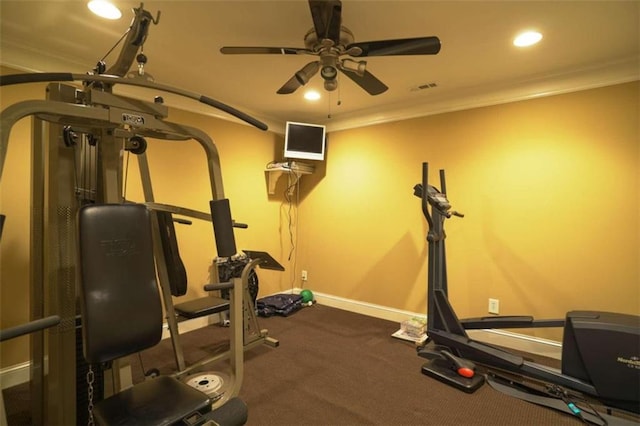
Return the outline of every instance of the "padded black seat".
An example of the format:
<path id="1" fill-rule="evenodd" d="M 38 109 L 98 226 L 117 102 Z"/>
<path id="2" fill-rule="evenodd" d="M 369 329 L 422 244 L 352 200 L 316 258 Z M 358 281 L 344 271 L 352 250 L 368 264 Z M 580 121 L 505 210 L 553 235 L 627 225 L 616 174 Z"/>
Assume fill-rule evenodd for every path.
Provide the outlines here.
<path id="1" fill-rule="evenodd" d="M 200 298 L 174 305 L 174 310 L 178 315 L 187 319 L 191 319 L 213 314 L 229 310 L 229 301 L 222 298 L 210 296 L 206 296 Z"/>
<path id="2" fill-rule="evenodd" d="M 93 205 L 82 207 L 79 212 L 78 223 L 78 267 L 84 355 L 89 364 L 98 364 L 110 361 L 156 345 L 161 340 L 163 319 L 160 296 L 156 280 L 149 211 L 143 205 L 133 204 L 117 205 Z M 94 402 L 93 416 L 100 425 L 166 425 L 176 423 L 198 412 L 205 414 L 211 410 L 212 401 L 206 394 L 172 377 L 162 376 L 138 384 L 101 401 Z"/>
<path id="3" fill-rule="evenodd" d="M 167 211 L 158 210 L 156 213 L 160 229 L 160 234 L 163 252 L 167 268 L 170 289 L 172 296 L 177 297 L 183 296 L 187 293 L 188 284 L 186 270 L 180 256 L 178 244 L 172 214 Z M 209 315 L 229 310 L 229 304 L 228 300 L 222 298 L 210 296 L 204 296 L 190 301 L 174 304 L 174 310 L 178 316 L 184 319 L 191 319 Z"/>
<path id="4" fill-rule="evenodd" d="M 118 393 L 94 406 L 93 412 L 95 421 L 99 425 L 170 425 L 180 422 L 189 415 L 198 412 L 202 412 L 204 407 L 211 404 L 203 398 L 202 392 L 169 376 L 159 376 L 153 379 L 142 382 L 133 387 Z"/>

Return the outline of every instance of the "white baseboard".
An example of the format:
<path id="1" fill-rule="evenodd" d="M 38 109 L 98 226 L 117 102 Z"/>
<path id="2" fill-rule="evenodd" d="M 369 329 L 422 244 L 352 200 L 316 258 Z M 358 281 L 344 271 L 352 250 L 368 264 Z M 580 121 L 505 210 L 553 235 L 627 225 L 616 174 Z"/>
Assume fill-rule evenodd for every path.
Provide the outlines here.
<path id="1" fill-rule="evenodd" d="M 468 335 L 472 338 L 482 342 L 529 353 L 559 360 L 561 359 L 562 345 L 560 342 L 502 330 L 494 329 L 487 329 L 485 330 L 471 330 L 467 331 Z"/>
<path id="2" fill-rule="evenodd" d="M 25 362 L 0 369 L 0 389 L 4 389 L 28 382 L 30 379 L 30 367 L 31 361 Z M 206 317 L 202 317 L 178 323 L 178 329 L 180 334 L 195 330 L 219 322 L 219 314 L 215 314 Z M 163 323 L 162 340 L 170 337 L 167 323 Z M 47 361 L 45 358 L 45 372 L 47 368 Z"/>
<path id="3" fill-rule="evenodd" d="M 30 378 L 30 361 L 29 361 L 14 365 L 1 369 L 0 370 L 0 389 L 4 389 L 24 383 L 28 382 Z"/>
<path id="4" fill-rule="evenodd" d="M 426 318 L 425 314 L 420 314 L 408 311 L 391 308 L 385 306 L 368 303 L 339 297 L 320 293 L 313 292 L 316 302 L 320 304 L 360 314 L 374 317 L 400 323 L 405 320 L 414 317 Z M 298 293 L 303 289 L 294 289 L 294 293 Z"/>
<path id="5" fill-rule="evenodd" d="M 468 334 L 474 339 L 491 344 L 557 359 L 561 359 L 561 343 L 554 341 L 501 330 L 469 330 Z M 326 294 L 314 292 L 314 297 L 317 303 L 323 305 L 377 318 L 400 323 L 405 320 L 415 317 L 426 318 L 425 314 L 412 312 L 344 298 Z M 3 389 L 29 381 L 29 371 L 30 361 L 5 368 L 0 370 L 0 387 Z M 219 322 L 218 314 L 210 316 L 177 323 L 181 334 Z M 163 327 L 162 339 L 166 339 L 170 336 L 166 322 Z M 299 293 L 302 288 L 295 288 L 283 293 Z"/>
<path id="6" fill-rule="evenodd" d="M 178 322 L 178 328 L 179 334 L 181 334 L 201 328 L 205 327 L 209 325 L 218 323 L 220 321 L 219 314 L 212 314 L 212 315 L 191 319 L 184 321 Z M 170 337 L 168 323 L 165 322 L 163 325 L 162 340 L 166 339 Z"/>
<path id="7" fill-rule="evenodd" d="M 529 353 L 561 360 L 561 350 L 562 346 L 560 342 L 530 336 L 497 329 L 485 330 L 468 330 L 469 336 L 479 341 Z M 425 313 L 417 313 L 364 302 L 357 301 L 330 295 L 314 292 L 314 297 L 319 304 L 341 309 L 360 314 L 396 322 L 399 324 L 403 321 L 415 317 L 426 318 Z M 292 293 L 298 293 L 303 289 L 293 288 Z"/>

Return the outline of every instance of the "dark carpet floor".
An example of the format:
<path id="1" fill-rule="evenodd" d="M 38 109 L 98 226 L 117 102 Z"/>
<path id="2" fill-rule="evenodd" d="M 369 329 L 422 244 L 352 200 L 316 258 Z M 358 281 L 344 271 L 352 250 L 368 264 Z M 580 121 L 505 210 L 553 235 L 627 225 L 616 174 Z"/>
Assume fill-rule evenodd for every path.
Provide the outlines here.
<path id="1" fill-rule="evenodd" d="M 287 317 L 260 318 L 260 327 L 269 329 L 269 334 L 280 341 L 279 347 L 259 346 L 245 353 L 244 378 L 240 395 L 249 408 L 248 425 L 577 425 L 581 422 L 573 417 L 501 394 L 486 385 L 473 394 L 466 394 L 421 374 L 422 359 L 418 357 L 412 343 L 394 339 L 390 335 L 398 329 L 399 324 L 315 304 Z M 211 353 L 212 348 L 220 348 L 220 341 L 228 331 L 215 325 L 181 335 L 187 361 L 193 362 Z M 5 391 L 5 401 L 10 425 L 29 424 L 28 405 L 28 386 L 22 385 Z M 145 369 L 156 368 L 163 373 L 171 373 L 175 369 L 170 341 L 166 340 L 140 355 Z M 138 357 L 131 357 L 135 383 L 144 378 Z M 554 365 L 556 360 L 542 360 Z"/>

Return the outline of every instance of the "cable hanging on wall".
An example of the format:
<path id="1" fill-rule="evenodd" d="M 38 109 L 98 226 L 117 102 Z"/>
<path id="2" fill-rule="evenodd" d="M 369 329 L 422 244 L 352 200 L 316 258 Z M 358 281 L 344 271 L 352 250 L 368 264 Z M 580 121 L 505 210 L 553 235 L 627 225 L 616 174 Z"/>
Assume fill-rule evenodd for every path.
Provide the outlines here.
<path id="1" fill-rule="evenodd" d="M 297 243 L 299 192 L 300 175 L 294 169 L 288 175 L 288 185 L 284 193 L 284 197 L 287 204 L 287 217 L 290 248 L 288 257 L 288 261 L 293 260 L 293 266 L 291 269 L 293 273 L 291 280 L 291 287 L 294 288 L 297 256 Z"/>

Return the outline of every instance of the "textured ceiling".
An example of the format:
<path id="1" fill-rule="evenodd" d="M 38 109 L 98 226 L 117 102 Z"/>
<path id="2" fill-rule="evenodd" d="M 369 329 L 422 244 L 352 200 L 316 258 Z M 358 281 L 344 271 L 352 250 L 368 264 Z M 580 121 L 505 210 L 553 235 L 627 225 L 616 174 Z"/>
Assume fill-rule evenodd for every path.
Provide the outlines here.
<path id="1" fill-rule="evenodd" d="M 268 123 L 273 130 L 281 131 L 286 120 L 327 124 L 330 130 L 350 127 L 617 83 L 639 79 L 640 25 L 640 1 L 381 1 L 343 0 L 342 5 L 343 24 L 353 32 L 356 42 L 436 35 L 441 39 L 442 49 L 438 55 L 421 56 L 368 57 L 367 69 L 390 88 L 385 93 L 372 97 L 347 78 L 340 78 L 338 91 L 325 92 L 318 74 L 303 88 L 288 96 L 275 93 L 297 70 L 316 57 L 305 55 L 222 55 L 219 50 L 223 46 L 251 46 L 304 47 L 303 37 L 313 25 L 307 1 L 145 1 L 144 8 L 154 15 L 161 11 L 159 23 L 151 26 L 144 50 L 148 58 L 146 70 L 157 82 L 211 97 L 249 113 Z M 125 16 L 114 22 L 92 16 L 84 1 L 21 1 L 0 0 L 0 61 L 4 65 L 32 71 L 85 73 L 114 46 L 130 25 L 133 15 L 130 9 L 141 6 L 139 2 L 118 1 Z M 511 42 L 517 32 L 531 28 L 541 31 L 545 37 L 538 45 L 525 49 L 514 48 Z M 227 116 L 193 101 L 165 95 L 168 104 L 223 117 Z M 324 96 L 313 104 L 304 100 L 302 95 L 307 87 L 318 89 Z M 150 99 L 157 93 L 121 91 Z M 119 51 L 118 47 L 106 59 L 108 65 L 114 62 Z M 417 89 L 432 83 L 434 87 Z"/>

